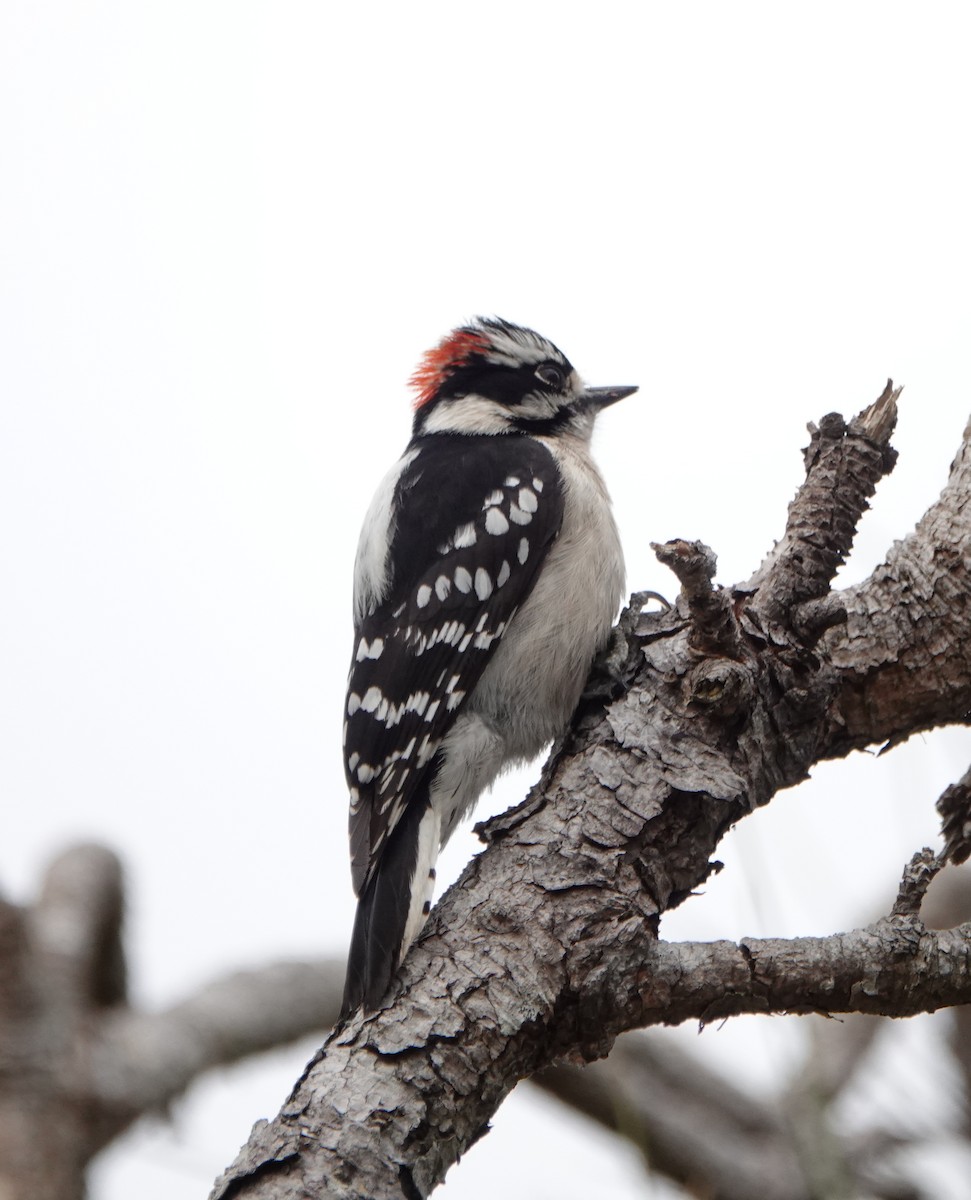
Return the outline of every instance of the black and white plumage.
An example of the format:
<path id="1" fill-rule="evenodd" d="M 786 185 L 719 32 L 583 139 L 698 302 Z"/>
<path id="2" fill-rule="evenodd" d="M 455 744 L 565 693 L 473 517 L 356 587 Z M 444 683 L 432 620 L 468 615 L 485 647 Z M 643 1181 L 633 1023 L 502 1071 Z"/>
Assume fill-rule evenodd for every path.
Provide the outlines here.
<path id="1" fill-rule="evenodd" d="M 624 584 L 623 558 L 603 482 L 588 452 L 596 412 L 636 388 L 586 389 L 561 351 L 536 333 L 497 319 L 481 319 L 450 334 L 426 356 L 412 380 L 418 391 L 412 441 L 379 487 L 364 523 L 355 568 L 354 597 L 355 642 L 346 703 L 345 762 L 349 790 L 352 879 L 359 901 L 350 951 L 342 1014 L 377 1006 L 428 912 L 438 849 L 502 768 L 531 758 L 566 728 L 594 658 L 608 638 Z"/>

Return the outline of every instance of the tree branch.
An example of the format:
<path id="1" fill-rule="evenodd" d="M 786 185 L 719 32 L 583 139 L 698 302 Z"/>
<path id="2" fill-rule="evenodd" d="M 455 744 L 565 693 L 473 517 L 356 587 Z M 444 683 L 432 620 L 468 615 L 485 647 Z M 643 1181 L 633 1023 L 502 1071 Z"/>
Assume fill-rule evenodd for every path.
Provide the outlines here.
<path id="1" fill-rule="evenodd" d="M 658 953 L 647 966 L 652 975 L 645 982 L 645 1024 L 676 1024 L 693 1018 L 708 1022 L 731 1015 L 782 1012 L 801 1015 L 811 1012 L 850 1013 L 903 1017 L 971 1002 L 971 923 L 936 933 L 906 919 L 891 917 L 865 928 L 823 938 L 782 939 L 749 939 L 737 944 L 731 942 L 658 944 Z"/>
<path id="2" fill-rule="evenodd" d="M 613 1132 L 622 1133 L 639 1148 L 653 1169 L 690 1188 L 702 1184 L 716 1200 L 813 1200 L 799 1156 L 778 1105 L 763 1104 L 705 1067 L 700 1060 L 657 1036 L 631 1035 L 619 1039 L 609 1058 L 579 1069 L 560 1065 L 544 1069 L 530 1081 Z"/>
<path id="3" fill-rule="evenodd" d="M 282 962 L 232 974 L 211 983 L 187 999 L 165 1011 L 151 1014 L 125 1010 L 113 1014 L 103 1023 L 89 1051 L 92 1077 L 97 1080 L 98 1101 L 126 1113 L 137 1114 L 166 1106 L 203 1072 L 291 1042 L 313 1031 L 331 1027 L 337 1018 L 343 981 L 344 961 L 323 960 L 316 962 Z"/>
<path id="4" fill-rule="evenodd" d="M 618 674 L 629 688 L 606 709 L 589 702 L 525 804 L 484 827 L 489 846 L 444 898 L 405 964 L 383 1010 L 336 1031 L 273 1123 L 258 1128 L 212 1196 L 285 1197 L 315 1193 L 344 1197 L 424 1197 L 483 1129 L 513 1083 L 558 1059 L 589 1060 L 605 1055 L 619 1032 L 636 1026 L 749 1011 L 917 1012 L 968 999 L 967 929 L 928 935 L 906 899 L 896 914 L 865 930 L 829 939 L 665 947 L 656 944 L 657 919 L 707 878 L 713 849 L 728 826 L 805 776 L 813 762 L 871 739 L 966 716 L 971 692 L 971 641 L 962 622 L 971 595 L 965 562 L 957 563 L 947 547 L 971 545 L 964 512 L 969 454 L 964 448 L 940 501 L 867 583 L 840 595 L 827 613 L 819 608 L 877 481 L 894 463 L 888 440 L 898 395 L 891 387 L 853 423 L 828 417 L 814 433 L 805 484 L 791 507 L 785 537 L 747 586 L 708 596 L 704 547 L 690 553 L 677 610 L 625 617 L 627 655 Z M 908 561 L 924 561 L 927 586 L 916 598 Z M 725 631 L 737 619 L 736 655 L 727 659 Z M 960 631 L 959 652 L 954 663 L 943 653 Z M 884 616 L 866 625 L 862 613 Z"/>
<path id="5" fill-rule="evenodd" d="M 719 1200 L 816 1200 L 819 1196 L 845 1193 L 888 1200 L 901 1200 L 904 1193 L 899 1175 L 886 1172 L 887 1139 L 855 1136 L 827 1121 L 827 1102 L 838 1090 L 837 1079 L 846 1079 L 846 1059 L 855 1062 L 861 1045 L 872 1043 L 873 1031 L 886 1025 L 877 1018 L 857 1017 L 838 1021 L 813 1020 L 813 1054 L 795 1075 L 790 1089 L 763 1101 L 739 1089 L 705 1065 L 700 1056 L 688 1053 L 656 1032 L 626 1035 L 618 1040 L 609 1058 L 581 1069 L 557 1064 L 538 1073 L 531 1082 L 636 1145 L 652 1168 L 697 1194 Z M 830 1187 L 835 1167 L 851 1186 Z M 820 1072 L 820 1050 L 825 1061 Z"/>
<path id="6" fill-rule="evenodd" d="M 707 1022 L 742 1013 L 813 1012 L 907 1015 L 971 1001 L 971 922 L 948 931 L 929 932 L 911 915 L 896 914 L 856 931 L 824 938 L 748 939 L 740 943 L 658 943 L 635 977 L 641 988 L 638 1024 L 673 1024 L 695 1019 Z M 426 1026 L 425 1041 L 402 1044 L 403 1024 L 369 1019 L 362 1028 L 337 1034 L 309 1070 L 339 1067 L 343 1086 L 328 1094 L 328 1126 L 318 1128 L 319 1101 L 298 1089 L 275 1123 L 258 1125 L 247 1149 L 213 1197 L 271 1194 L 279 1197 L 365 1195 L 357 1177 L 342 1179 L 334 1164 L 346 1147 L 343 1136 L 371 1113 L 364 1105 L 380 1100 L 381 1126 L 403 1120 L 409 1101 L 428 1117 L 454 1103 L 456 1117 L 474 1108 L 481 1120 L 492 1107 L 473 1090 L 469 1055 L 475 1032 Z M 708 1104 L 710 1120 L 680 1119 L 697 1100 L 681 1076 L 675 1088 L 652 1076 L 651 1088 L 634 1106 L 651 1110 L 640 1125 L 661 1169 L 679 1179 L 692 1155 L 696 1176 L 720 1179 L 724 1198 L 761 1195 L 799 1200 L 814 1195 L 795 1149 L 789 1142 L 771 1140 L 775 1124 L 751 1103 Z M 417 1121 L 411 1138 L 424 1150 L 413 1166 L 380 1160 L 374 1146 L 364 1161 L 374 1196 L 402 1195 L 402 1179 L 415 1178 L 415 1166 L 435 1150 L 442 1125 L 423 1130 Z M 596 1073 L 590 1093 L 585 1079 L 583 1108 L 603 1121 L 604 1092 L 598 1097 Z M 408 1086 L 399 1088 L 398 1066 L 409 1063 Z M 747 1130 L 748 1154 L 742 1148 L 733 1121 Z M 328 1180 L 328 1191 L 312 1192 L 320 1178 Z M 425 1057 L 433 1069 L 422 1075 Z"/>
<path id="7" fill-rule="evenodd" d="M 25 910 L 0 901 L 0 1195 L 5 1200 L 82 1200 L 85 1168 L 93 1156 L 139 1116 L 172 1100 L 201 1072 L 331 1025 L 337 1013 L 344 963 L 281 964 L 219 980 L 163 1014 L 134 1012 L 125 1001 L 121 932 L 123 874 L 116 856 L 101 846 L 81 845 L 66 850 L 48 867 L 37 903 Z"/>
<path id="8" fill-rule="evenodd" d="M 857 526 L 880 479 L 892 471 L 897 455 L 888 442 L 897 422 L 897 402 L 902 390 L 889 381 L 878 399 L 847 425 L 839 414 L 833 412 L 810 426 L 811 444 L 805 451 L 806 479 L 789 508 L 786 532 L 743 590 L 758 594 L 760 612 L 774 621 L 784 620 L 794 607 L 826 597 L 837 570 L 851 550 Z"/>
<path id="9" fill-rule="evenodd" d="M 821 648 L 840 676 L 840 692 L 830 714 L 821 757 L 839 757 L 854 749 L 877 743 L 897 744 L 916 732 L 945 724 L 967 724 L 971 715 L 971 638 L 968 631 L 971 595 L 971 506 L 966 502 L 971 488 L 971 426 L 967 427 L 942 495 L 907 538 L 893 544 L 886 561 L 863 583 L 838 594 L 846 615 L 845 623 L 828 631 Z"/>
<path id="10" fill-rule="evenodd" d="M 123 909 L 122 867 L 116 855 L 101 845 L 83 844 L 70 847 L 49 865 L 37 903 L 29 910 L 27 928 L 38 968 L 50 977 L 45 990 L 58 995 L 63 1003 L 76 1006 L 90 1003 L 103 1007 L 123 1000 L 126 984 L 121 935 Z"/>

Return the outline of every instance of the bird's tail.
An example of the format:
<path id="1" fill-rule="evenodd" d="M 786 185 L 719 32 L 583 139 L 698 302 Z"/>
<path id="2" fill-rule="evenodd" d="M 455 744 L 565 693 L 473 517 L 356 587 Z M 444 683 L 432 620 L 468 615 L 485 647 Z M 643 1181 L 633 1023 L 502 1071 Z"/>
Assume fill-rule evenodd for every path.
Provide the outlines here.
<path id="1" fill-rule="evenodd" d="M 426 794 L 425 798 L 413 797 L 399 823 L 391 834 L 374 871 L 360 894 L 352 935 L 340 1019 L 344 1019 L 363 1005 L 365 1011 L 373 1011 L 379 1006 L 389 987 L 394 974 L 421 928 L 429 911 L 440 838 L 440 820 L 437 810 L 431 806 Z"/>

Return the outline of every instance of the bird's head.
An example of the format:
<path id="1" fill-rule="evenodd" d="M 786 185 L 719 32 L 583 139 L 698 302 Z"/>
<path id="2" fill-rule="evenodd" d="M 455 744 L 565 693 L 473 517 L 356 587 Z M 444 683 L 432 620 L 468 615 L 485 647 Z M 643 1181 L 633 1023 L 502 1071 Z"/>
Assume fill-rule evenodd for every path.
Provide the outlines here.
<path id="1" fill-rule="evenodd" d="M 598 411 L 637 390 L 633 386 L 586 388 L 566 356 L 550 341 L 531 330 L 497 318 L 477 318 L 468 325 L 455 329 L 424 357 L 410 380 L 416 391 L 414 433 L 488 434 L 525 433 L 553 435 L 567 431 L 588 438 Z"/>

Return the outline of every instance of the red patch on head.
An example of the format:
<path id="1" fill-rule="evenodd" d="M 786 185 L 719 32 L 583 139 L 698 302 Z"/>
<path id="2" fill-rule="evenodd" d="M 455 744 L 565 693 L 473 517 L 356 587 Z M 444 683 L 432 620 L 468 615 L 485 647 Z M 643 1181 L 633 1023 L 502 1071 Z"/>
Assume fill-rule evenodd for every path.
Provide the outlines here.
<path id="1" fill-rule="evenodd" d="M 432 400 L 440 387 L 454 370 L 463 365 L 476 353 L 480 353 L 488 347 L 488 341 L 484 335 L 471 329 L 463 328 L 454 331 L 445 337 L 437 346 L 426 353 L 408 382 L 417 392 L 414 407 L 416 411 Z"/>

